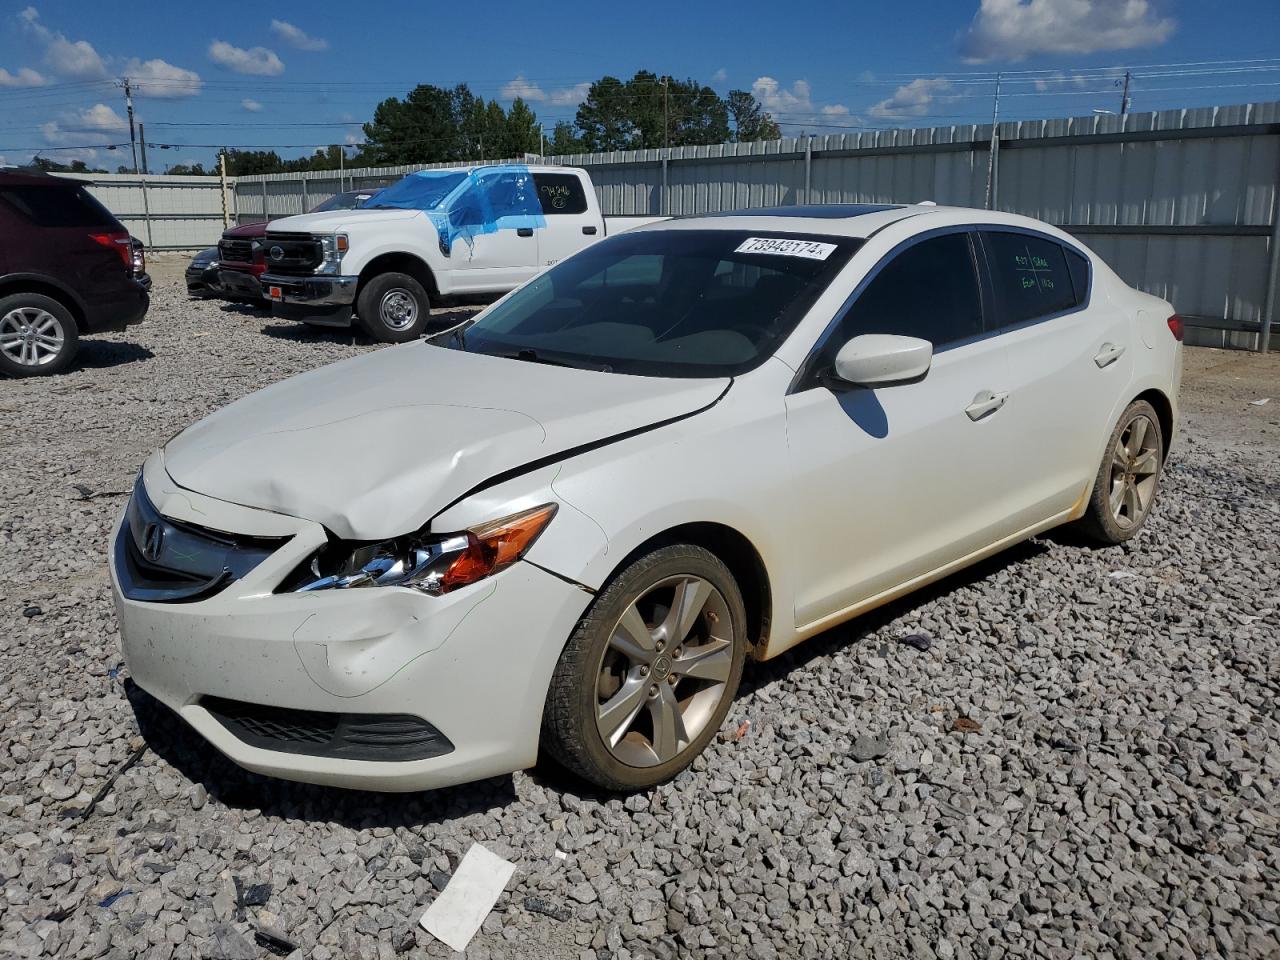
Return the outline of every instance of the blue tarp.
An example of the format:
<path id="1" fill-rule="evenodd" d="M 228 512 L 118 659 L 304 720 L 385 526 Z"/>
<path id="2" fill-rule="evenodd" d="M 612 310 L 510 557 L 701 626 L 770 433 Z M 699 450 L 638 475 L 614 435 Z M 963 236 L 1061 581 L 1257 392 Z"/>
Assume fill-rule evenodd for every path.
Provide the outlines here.
<path id="1" fill-rule="evenodd" d="M 422 210 L 438 230 L 442 252 L 450 256 L 456 240 L 460 238 L 470 247 L 475 237 L 500 230 L 545 227 L 545 220 L 533 178 L 526 165 L 508 164 L 481 167 L 466 173 L 459 171 L 423 171 L 410 175 L 387 189 L 367 205 L 372 208 L 385 207 Z"/>

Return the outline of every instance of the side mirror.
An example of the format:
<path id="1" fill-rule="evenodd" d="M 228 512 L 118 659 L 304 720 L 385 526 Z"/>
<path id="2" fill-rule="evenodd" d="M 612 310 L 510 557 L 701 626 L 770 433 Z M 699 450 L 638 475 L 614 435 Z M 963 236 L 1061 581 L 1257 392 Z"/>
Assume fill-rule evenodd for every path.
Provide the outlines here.
<path id="1" fill-rule="evenodd" d="M 884 334 L 864 334 L 851 339 L 840 348 L 834 360 L 834 374 L 840 380 L 859 385 L 884 384 L 916 379 L 924 375 L 930 368 L 933 348 L 930 342 L 921 338 Z"/>

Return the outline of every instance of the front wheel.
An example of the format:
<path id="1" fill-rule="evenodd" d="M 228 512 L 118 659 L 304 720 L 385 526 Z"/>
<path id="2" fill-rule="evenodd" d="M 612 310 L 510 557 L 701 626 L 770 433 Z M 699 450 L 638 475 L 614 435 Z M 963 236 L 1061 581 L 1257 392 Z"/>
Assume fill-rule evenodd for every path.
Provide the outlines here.
<path id="1" fill-rule="evenodd" d="M 74 318 L 63 304 L 46 296 L 32 293 L 17 293 L 0 299 L 0 371 L 14 377 L 23 377 L 59 373 L 68 367 L 78 348 L 78 332 Z"/>
<path id="2" fill-rule="evenodd" d="M 404 343 L 418 338 L 427 325 L 430 314 L 430 301 L 426 290 L 414 277 L 401 273 L 391 272 L 378 275 L 365 283 L 357 298 L 356 313 L 365 330 L 375 339 L 389 343 Z"/>
<path id="3" fill-rule="evenodd" d="M 1118 544 L 1136 535 L 1146 521 L 1155 498 L 1164 459 L 1164 439 L 1157 413 L 1147 401 L 1135 401 L 1126 408 L 1109 439 L 1086 512 L 1079 522 L 1080 530 L 1101 544 Z"/>
<path id="4" fill-rule="evenodd" d="M 659 784 L 686 768 L 713 738 L 727 714 L 741 678 L 747 648 L 745 607 L 737 584 L 726 566 L 706 549 L 684 544 L 659 548 L 630 564 L 598 595 L 566 645 L 552 679 L 543 721 L 544 742 L 552 756 L 582 778 L 610 790 L 636 790 Z"/>

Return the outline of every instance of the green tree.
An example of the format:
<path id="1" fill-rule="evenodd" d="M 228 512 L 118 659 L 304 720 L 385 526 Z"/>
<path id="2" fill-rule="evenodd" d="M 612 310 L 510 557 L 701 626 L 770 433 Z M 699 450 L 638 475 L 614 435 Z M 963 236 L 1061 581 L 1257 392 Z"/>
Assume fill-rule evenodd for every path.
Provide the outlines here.
<path id="1" fill-rule="evenodd" d="M 517 158 L 526 153 L 537 153 L 541 145 L 541 134 L 536 115 L 522 99 L 516 98 L 507 112 L 506 119 L 507 142 L 508 152 L 506 156 Z"/>
<path id="2" fill-rule="evenodd" d="M 750 91 L 732 90 L 726 99 L 726 105 L 733 132 L 733 139 L 739 142 L 780 139 L 782 135 L 777 124 Z"/>
<path id="3" fill-rule="evenodd" d="M 233 148 L 220 151 L 220 155 L 226 158 L 226 172 L 228 176 L 246 176 L 281 172 L 283 168 L 281 158 L 275 151 L 255 150 L 244 150 Z"/>
<path id="4" fill-rule="evenodd" d="M 729 139 L 728 110 L 724 101 L 709 87 L 692 80 L 679 81 L 669 76 L 660 77 L 649 71 L 638 71 L 630 80 L 622 81 L 609 75 L 592 84 L 576 115 L 575 122 L 587 151 L 653 148 L 669 144 L 675 146 L 724 142 Z"/>
<path id="5" fill-rule="evenodd" d="M 562 120 L 556 123 L 553 129 L 551 137 L 547 139 L 546 152 L 550 156 L 574 154 L 586 152 L 586 148 L 574 125 L 568 121 Z"/>
<path id="6" fill-rule="evenodd" d="M 187 164 L 183 164 L 179 163 L 171 166 L 165 172 L 170 175 L 184 175 L 203 176 L 212 175 L 211 171 L 206 171 L 201 163 Z"/>
<path id="7" fill-rule="evenodd" d="M 74 160 L 67 164 L 47 158 L 34 156 L 31 165 L 42 171 L 56 173 L 106 173 L 106 169 L 96 168 L 91 168 L 82 160 Z"/>

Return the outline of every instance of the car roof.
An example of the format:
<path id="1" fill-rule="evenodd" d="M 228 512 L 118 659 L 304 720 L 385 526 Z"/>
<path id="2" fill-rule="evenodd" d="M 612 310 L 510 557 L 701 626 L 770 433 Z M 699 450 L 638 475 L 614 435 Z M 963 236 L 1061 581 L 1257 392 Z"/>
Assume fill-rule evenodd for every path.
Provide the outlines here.
<path id="1" fill-rule="evenodd" d="M 54 186 L 73 187 L 79 183 L 75 180 L 56 176 L 42 171 L 17 168 L 0 169 L 0 185 L 21 186 Z"/>
<path id="2" fill-rule="evenodd" d="M 841 236 L 864 239 L 895 222 L 922 216 L 941 221 L 937 226 L 951 226 L 964 223 L 1015 226 L 1039 230 L 1056 236 L 1060 231 L 1048 225 L 1024 216 L 985 209 L 945 206 L 925 202 L 913 204 L 831 204 L 796 205 L 699 214 L 656 222 L 636 228 L 641 230 L 670 229 L 713 229 L 754 230 Z"/>

